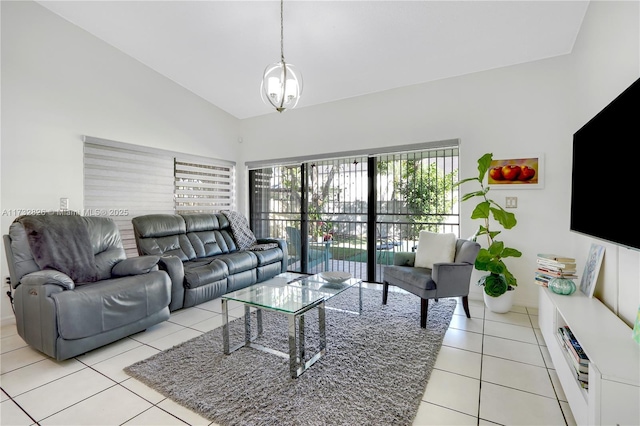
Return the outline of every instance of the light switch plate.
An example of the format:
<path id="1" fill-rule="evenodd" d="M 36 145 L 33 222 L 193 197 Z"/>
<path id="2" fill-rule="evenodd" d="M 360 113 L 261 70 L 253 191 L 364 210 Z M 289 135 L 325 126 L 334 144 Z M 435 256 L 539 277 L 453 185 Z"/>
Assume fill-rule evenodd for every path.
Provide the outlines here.
<path id="1" fill-rule="evenodd" d="M 506 197 L 505 206 L 505 208 L 517 208 L 517 197 Z"/>
<path id="2" fill-rule="evenodd" d="M 69 199 L 67 198 L 60 198 L 60 210 L 68 210 L 69 208 Z"/>

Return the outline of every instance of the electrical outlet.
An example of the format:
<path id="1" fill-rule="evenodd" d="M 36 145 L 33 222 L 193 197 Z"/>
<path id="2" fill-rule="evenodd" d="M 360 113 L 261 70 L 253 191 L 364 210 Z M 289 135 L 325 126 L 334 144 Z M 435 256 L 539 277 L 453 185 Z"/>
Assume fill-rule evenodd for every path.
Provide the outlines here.
<path id="1" fill-rule="evenodd" d="M 69 208 L 69 199 L 67 198 L 60 198 L 60 210 L 68 210 Z"/>
<path id="2" fill-rule="evenodd" d="M 517 197 L 506 197 L 505 206 L 505 208 L 517 208 Z"/>

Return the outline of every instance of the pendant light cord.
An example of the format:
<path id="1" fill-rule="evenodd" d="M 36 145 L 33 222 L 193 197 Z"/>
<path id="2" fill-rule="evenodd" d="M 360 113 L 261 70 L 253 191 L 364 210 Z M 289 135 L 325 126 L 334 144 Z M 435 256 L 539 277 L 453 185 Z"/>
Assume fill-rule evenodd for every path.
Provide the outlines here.
<path id="1" fill-rule="evenodd" d="M 281 60 L 284 64 L 284 55 L 283 40 L 284 36 L 283 23 L 283 1 L 285 0 L 281 0 Z"/>

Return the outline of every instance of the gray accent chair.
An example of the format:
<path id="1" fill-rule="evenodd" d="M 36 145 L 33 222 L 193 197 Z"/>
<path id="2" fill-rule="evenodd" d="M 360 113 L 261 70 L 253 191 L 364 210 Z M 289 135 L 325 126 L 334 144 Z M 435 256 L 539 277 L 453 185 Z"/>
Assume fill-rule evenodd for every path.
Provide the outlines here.
<path id="1" fill-rule="evenodd" d="M 399 252 L 394 254 L 394 265 L 385 266 L 383 270 L 383 304 L 387 304 L 389 285 L 393 285 L 421 297 L 421 310 L 420 327 L 426 328 L 428 308 L 428 300 L 450 297 L 461 297 L 466 316 L 470 318 L 468 302 L 468 296 L 471 276 L 476 258 L 481 246 L 478 243 L 463 239 L 457 239 L 454 263 L 435 263 L 433 269 L 414 267 L 416 252 Z"/>
<path id="2" fill-rule="evenodd" d="M 158 269 L 159 256 L 148 256 L 127 259 L 116 224 L 107 217 L 82 217 L 81 221 L 86 225 L 97 270 L 97 281 L 77 284 L 66 274 L 53 269 L 40 269 L 34 258 L 25 227 L 19 221 L 11 224 L 8 235 L 3 235 L 12 288 L 17 331 L 27 344 L 53 358 L 63 360 L 73 357 L 139 332 L 170 318 L 169 304 L 171 283 L 167 273 Z M 55 241 L 64 250 L 66 241 L 62 238 Z"/>

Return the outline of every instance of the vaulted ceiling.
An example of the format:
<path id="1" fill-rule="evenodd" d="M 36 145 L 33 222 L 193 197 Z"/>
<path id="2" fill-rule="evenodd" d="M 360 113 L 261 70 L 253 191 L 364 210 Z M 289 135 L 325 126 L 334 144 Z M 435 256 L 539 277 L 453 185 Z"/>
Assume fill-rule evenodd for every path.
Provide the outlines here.
<path id="1" fill-rule="evenodd" d="M 294 64 L 303 75 L 304 89 L 299 108 L 465 74 L 563 55 L 571 52 L 588 5 L 588 1 L 331 1 L 286 0 L 284 4 L 284 52 L 286 61 Z M 234 116 L 241 119 L 271 113 L 275 111 L 262 103 L 259 90 L 264 67 L 280 60 L 280 2 L 271 0 L 251 1 L 233 0 L 229 1 L 39 1 L 41 5 L 80 27 Z"/>

